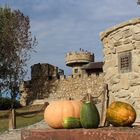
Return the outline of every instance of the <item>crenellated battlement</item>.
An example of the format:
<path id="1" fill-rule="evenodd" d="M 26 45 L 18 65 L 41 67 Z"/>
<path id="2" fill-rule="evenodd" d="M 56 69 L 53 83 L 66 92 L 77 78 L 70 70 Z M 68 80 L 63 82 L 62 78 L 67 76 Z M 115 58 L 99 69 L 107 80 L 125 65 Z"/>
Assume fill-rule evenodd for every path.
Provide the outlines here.
<path id="1" fill-rule="evenodd" d="M 98 74 L 98 75 L 95 73 L 94 73 L 90 75 L 89 75 L 86 73 L 84 74 L 81 76 L 82 75 L 75 76 L 71 75 L 67 76 L 65 75 L 61 75 L 59 79 L 58 79 L 60 82 L 64 80 L 69 80 L 72 79 L 70 80 L 75 79 L 81 79 L 81 80 L 93 77 L 94 78 L 96 78 L 103 77 L 103 73 Z"/>
<path id="2" fill-rule="evenodd" d="M 49 98 L 50 100 L 65 99 L 69 99 L 69 97 L 73 98 L 74 99 L 82 99 L 86 93 L 88 93 L 95 96 L 96 97 L 100 94 L 101 94 L 103 87 L 102 89 L 103 81 L 103 77 L 102 72 L 101 74 L 97 76 L 96 74 L 87 75 L 87 74 L 80 76 L 74 77 L 71 75 L 67 76 L 63 76 L 59 79 L 55 81 L 55 87 L 53 82 L 52 84 L 50 80 L 50 87 L 51 87 L 48 94 L 49 94 Z"/>
<path id="3" fill-rule="evenodd" d="M 71 66 L 75 65 L 79 63 L 81 64 L 85 64 L 90 62 L 94 62 L 94 54 L 90 52 L 86 51 L 85 51 L 82 49 L 80 49 L 80 52 L 71 52 L 67 53 L 65 57 L 65 61 L 67 66 Z"/>

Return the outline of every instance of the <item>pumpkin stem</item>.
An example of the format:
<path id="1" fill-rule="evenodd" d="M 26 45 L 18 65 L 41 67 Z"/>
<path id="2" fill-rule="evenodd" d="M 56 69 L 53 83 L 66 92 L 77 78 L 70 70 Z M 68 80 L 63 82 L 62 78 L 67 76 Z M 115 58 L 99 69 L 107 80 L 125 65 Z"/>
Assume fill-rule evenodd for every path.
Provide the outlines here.
<path id="1" fill-rule="evenodd" d="M 86 96 L 86 101 L 90 101 L 91 102 L 92 101 L 92 97 L 91 94 L 87 93 Z"/>
<path id="2" fill-rule="evenodd" d="M 83 104 L 85 102 L 91 102 L 92 100 L 92 95 L 88 93 L 82 98 L 81 102 L 82 100 Z"/>
<path id="3" fill-rule="evenodd" d="M 69 99 L 69 100 L 73 100 L 70 96 Z"/>
<path id="4" fill-rule="evenodd" d="M 90 94 L 87 94 L 88 98 L 88 101 L 90 101 Z"/>

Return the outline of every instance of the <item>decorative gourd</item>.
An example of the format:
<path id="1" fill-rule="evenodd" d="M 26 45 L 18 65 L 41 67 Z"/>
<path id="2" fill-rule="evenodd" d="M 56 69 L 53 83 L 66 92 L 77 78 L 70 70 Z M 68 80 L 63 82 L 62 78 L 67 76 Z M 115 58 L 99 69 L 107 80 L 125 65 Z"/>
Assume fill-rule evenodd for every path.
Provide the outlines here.
<path id="1" fill-rule="evenodd" d="M 114 101 L 116 102 L 111 103 L 107 110 L 106 117 L 107 121 L 114 126 L 130 126 L 135 122 L 136 116 L 136 112 L 134 108 L 129 104 L 124 102 L 118 101 Z"/>
<path id="2" fill-rule="evenodd" d="M 100 118 L 99 113 L 96 106 L 91 100 L 91 99 L 86 100 L 88 101 L 83 102 L 80 113 L 80 121 L 82 125 L 82 127 L 87 128 L 97 128 L 100 122 Z"/>
<path id="3" fill-rule="evenodd" d="M 62 126 L 63 124 L 63 128 L 67 129 L 76 128 L 80 128 L 81 127 L 81 123 L 79 118 L 69 117 L 65 118 L 63 120 Z"/>
<path id="4" fill-rule="evenodd" d="M 59 100 L 57 101 L 53 101 L 49 104 L 45 110 L 44 115 L 44 119 L 45 121 L 50 127 L 55 128 L 63 128 L 62 122 L 63 124 L 63 119 L 69 117 L 80 118 L 80 110 L 82 102 L 77 100 Z"/>

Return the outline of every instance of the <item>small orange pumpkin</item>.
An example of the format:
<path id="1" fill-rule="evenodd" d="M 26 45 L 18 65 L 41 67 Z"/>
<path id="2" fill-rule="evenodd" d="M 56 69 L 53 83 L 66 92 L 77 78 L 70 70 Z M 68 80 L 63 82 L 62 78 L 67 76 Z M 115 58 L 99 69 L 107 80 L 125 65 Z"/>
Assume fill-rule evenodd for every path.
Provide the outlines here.
<path id="1" fill-rule="evenodd" d="M 49 104 L 45 110 L 44 115 L 44 119 L 45 121 L 50 127 L 55 128 L 63 128 L 62 123 L 64 118 L 69 117 L 80 118 L 80 110 L 82 103 L 81 101 L 77 100 L 60 100 L 56 101 L 53 101 Z"/>
<path id="2" fill-rule="evenodd" d="M 135 122 L 136 116 L 136 112 L 134 108 L 129 104 L 124 102 L 118 101 L 114 101 L 116 102 L 111 103 L 107 110 L 106 117 L 106 118 L 110 123 L 111 124 L 114 126 L 130 126 Z"/>

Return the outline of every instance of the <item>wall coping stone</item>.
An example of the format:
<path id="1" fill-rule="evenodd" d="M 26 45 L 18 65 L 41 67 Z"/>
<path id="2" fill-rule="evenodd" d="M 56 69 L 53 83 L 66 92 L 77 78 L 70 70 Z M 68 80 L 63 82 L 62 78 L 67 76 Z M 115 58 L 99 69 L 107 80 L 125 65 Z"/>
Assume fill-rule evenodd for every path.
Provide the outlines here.
<path id="1" fill-rule="evenodd" d="M 68 129 L 36 129 L 38 130 L 32 129 L 28 129 L 22 130 L 21 135 L 21 140 L 32 140 L 30 139 L 37 140 L 80 140 L 78 139 L 85 140 L 105 140 L 139 140 L 140 138 L 140 133 L 139 128 L 135 128 L 121 127 L 104 127 L 106 128 L 90 129 Z"/>
<path id="2" fill-rule="evenodd" d="M 104 32 L 100 32 L 100 39 L 102 40 L 106 37 L 112 32 L 119 29 L 129 25 L 134 25 L 138 23 L 140 23 L 140 18 L 134 18 L 129 20 L 116 25 L 110 28 L 105 30 Z"/>

